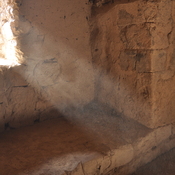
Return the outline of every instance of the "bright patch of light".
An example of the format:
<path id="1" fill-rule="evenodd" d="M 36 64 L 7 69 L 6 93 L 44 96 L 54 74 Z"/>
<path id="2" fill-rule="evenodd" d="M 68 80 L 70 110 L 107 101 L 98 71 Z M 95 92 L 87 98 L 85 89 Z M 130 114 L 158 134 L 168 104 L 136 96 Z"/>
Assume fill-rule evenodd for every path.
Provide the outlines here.
<path id="1" fill-rule="evenodd" d="M 11 67 L 15 66 L 20 65 L 19 63 L 12 60 L 8 60 L 1 58 L 0 59 L 0 65 L 5 66 Z"/>
<path id="2" fill-rule="evenodd" d="M 13 35 L 10 24 L 12 22 L 6 22 L 2 27 L 2 31 L 3 37 L 7 40 L 12 40 L 13 39 Z"/>
<path id="3" fill-rule="evenodd" d="M 11 29 L 10 22 L 6 22 L 3 26 L 1 30 L 2 32 L 3 38 L 4 36 L 5 41 L 2 47 L 2 52 L 4 53 L 5 59 L 1 58 L 0 59 L 0 65 L 6 66 L 10 66 L 21 65 L 18 62 L 18 58 L 16 56 L 16 51 L 17 41 L 15 40 Z"/>
<path id="4" fill-rule="evenodd" d="M 7 21 L 1 27 L 2 45 L 0 49 L 1 49 L 1 52 L 0 65 L 5 66 L 11 67 L 14 66 L 20 65 L 19 60 L 19 56 L 17 48 L 17 42 L 11 29 L 11 23 L 14 22 L 13 17 L 13 6 L 8 6 L 8 4 L 5 10 L 4 8 L 4 14 L 5 15 L 1 14 Z"/>

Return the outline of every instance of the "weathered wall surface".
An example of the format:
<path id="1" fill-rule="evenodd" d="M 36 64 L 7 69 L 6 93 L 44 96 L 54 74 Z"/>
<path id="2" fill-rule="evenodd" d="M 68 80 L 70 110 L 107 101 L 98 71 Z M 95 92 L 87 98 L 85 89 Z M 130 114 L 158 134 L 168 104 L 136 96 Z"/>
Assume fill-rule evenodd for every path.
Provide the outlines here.
<path id="1" fill-rule="evenodd" d="M 162 38 L 162 43 L 167 41 L 166 48 L 161 50 L 165 53 L 160 55 L 159 59 L 152 63 L 154 67 L 155 67 L 157 71 L 155 72 L 152 80 L 153 82 L 152 86 L 154 94 L 154 99 L 153 104 L 154 102 L 153 111 L 153 124 L 156 126 L 163 124 L 167 124 L 171 122 L 175 122 L 175 116 L 174 118 L 175 110 L 174 106 L 175 102 L 175 65 L 174 61 L 175 57 L 175 27 L 175 2 L 173 1 L 163 1 L 161 8 L 162 8 L 162 21 L 157 27 L 159 30 L 158 36 L 162 31 L 166 31 L 165 36 L 167 38 L 164 38 L 160 36 L 160 40 Z"/>
<path id="2" fill-rule="evenodd" d="M 36 104 L 38 100 L 39 102 L 39 97 L 36 93 L 33 88 L 29 86 L 29 84 L 25 81 L 21 75 L 14 71 L 15 70 L 9 69 L 11 70 L 3 70 L 3 74 L 1 71 L 0 76 L 0 116 L 1 120 L 0 121 L 0 131 L 2 131 L 5 129 L 18 127 L 23 125 L 32 124 L 37 118 L 39 113 L 36 109 Z"/>
<path id="3" fill-rule="evenodd" d="M 99 68 L 99 72 L 96 76 L 96 99 L 111 106 L 121 113 L 138 121 L 147 126 L 152 128 L 168 124 L 175 121 L 174 113 L 175 113 L 174 103 L 175 99 L 174 93 L 175 89 L 173 54 L 174 50 L 174 33 L 173 29 L 174 25 L 174 11 L 172 7 L 174 6 L 174 1 L 168 0 L 163 0 L 159 1 L 136 1 L 125 3 L 121 2 L 117 4 L 102 6 L 93 8 L 93 13 L 91 25 L 92 30 L 91 39 L 94 68 Z M 99 1 L 94 4 L 98 6 Z"/>
<path id="4" fill-rule="evenodd" d="M 90 12 L 90 5 L 87 0 L 77 0 L 73 1 L 65 0 L 64 1 L 58 0 L 33 0 L 29 1 L 25 0 L 19 1 L 17 3 L 19 7 L 19 25 L 17 30 L 21 32 L 19 39 L 19 43 L 21 43 L 21 49 L 24 54 L 24 61 L 21 66 L 16 67 L 6 70 L 0 75 L 1 81 L 0 121 L 2 130 L 9 127 L 13 128 L 14 127 L 33 123 L 33 121 L 43 120 L 50 117 L 64 114 L 69 107 L 81 107 L 93 99 L 94 95 L 94 78 L 92 67 L 91 54 L 89 42 L 89 38 L 90 36 L 88 23 Z"/>
<path id="5" fill-rule="evenodd" d="M 41 0 L 37 1 L 22 1 L 20 4 L 20 10 L 21 26 L 20 28 L 23 32 L 21 40 L 21 47 L 26 56 L 27 72 L 25 72 L 32 87 L 39 89 L 39 90 L 44 89 L 44 94 L 45 98 L 64 110 L 65 106 L 71 105 L 76 106 L 85 104 L 93 99 L 93 74 L 89 41 L 89 35 L 90 37 L 88 22 L 90 11 L 90 6 L 87 0 L 82 1 L 78 0 L 73 2 L 67 1 L 55 1 L 57 0 L 45 1 Z"/>
<path id="6" fill-rule="evenodd" d="M 19 43 L 24 54 L 24 61 L 21 66 L 15 67 L 5 71 L 0 75 L 1 81 L 0 121 L 2 130 L 9 127 L 13 128 L 19 126 L 24 125 L 55 116 L 66 114 L 70 109 L 81 107 L 93 101 L 101 102 L 114 109 L 119 113 L 123 113 L 126 117 L 130 117 L 149 127 L 153 128 L 165 125 L 175 121 L 174 115 L 175 111 L 174 104 L 175 95 L 174 76 L 175 72 L 174 59 L 174 42 L 175 38 L 174 23 L 174 1 L 169 0 L 149 1 L 121 0 L 117 1 L 109 0 L 99 0 L 85 1 L 77 0 L 71 3 L 69 0 L 63 1 L 50 0 L 52 1 L 40 0 L 35 1 L 19 0 L 17 2 L 19 9 L 19 26 L 13 32 L 20 31 Z M 90 9 L 93 2 L 94 6 Z"/>

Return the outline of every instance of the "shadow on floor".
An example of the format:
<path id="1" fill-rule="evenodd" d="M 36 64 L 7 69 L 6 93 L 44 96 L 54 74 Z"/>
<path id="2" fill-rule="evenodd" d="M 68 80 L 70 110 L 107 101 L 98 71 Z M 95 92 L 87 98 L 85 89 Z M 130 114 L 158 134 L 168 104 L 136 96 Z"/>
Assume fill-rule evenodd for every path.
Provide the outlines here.
<path id="1" fill-rule="evenodd" d="M 104 109 L 106 106 L 101 106 L 91 102 L 84 110 L 78 112 L 72 113 L 72 116 L 49 120 L 39 123 L 35 123 L 35 125 L 7 131 L 1 134 L 0 135 L 0 174 L 5 175 L 52 175 L 59 175 L 65 171 L 70 171 L 76 167 L 78 163 L 87 161 L 91 159 L 96 155 L 106 155 L 111 150 L 132 142 L 137 139 L 146 135 L 151 130 L 131 120 L 123 118 L 124 117 L 113 115 L 108 115 L 103 111 L 110 113 L 109 109 Z"/>
<path id="2" fill-rule="evenodd" d="M 146 165 L 141 167 L 134 173 L 131 175 L 174 175 L 175 173 L 175 148 L 166 153 L 158 157 L 154 160 Z"/>

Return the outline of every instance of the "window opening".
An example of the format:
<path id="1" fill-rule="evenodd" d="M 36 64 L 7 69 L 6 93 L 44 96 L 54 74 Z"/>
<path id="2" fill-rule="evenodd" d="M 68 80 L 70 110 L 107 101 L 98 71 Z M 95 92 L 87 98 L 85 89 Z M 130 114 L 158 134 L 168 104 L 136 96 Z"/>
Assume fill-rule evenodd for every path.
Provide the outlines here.
<path id="1" fill-rule="evenodd" d="M 6 66 L 10 67 L 20 65 L 22 56 L 22 52 L 18 49 L 17 35 L 16 37 L 14 33 L 15 29 L 15 25 L 17 24 L 18 13 L 17 4 L 16 6 L 15 0 L 0 0 L 0 66 Z M 15 10 L 15 14 L 14 12 Z"/>

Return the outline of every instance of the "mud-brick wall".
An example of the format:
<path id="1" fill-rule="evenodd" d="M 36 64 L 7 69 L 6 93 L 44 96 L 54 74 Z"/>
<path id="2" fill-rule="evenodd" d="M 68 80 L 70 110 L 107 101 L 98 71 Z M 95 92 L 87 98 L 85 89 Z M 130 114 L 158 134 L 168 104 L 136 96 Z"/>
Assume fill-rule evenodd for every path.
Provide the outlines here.
<path id="1" fill-rule="evenodd" d="M 93 99 L 94 95 L 94 74 L 93 76 L 91 53 L 89 42 L 90 33 L 88 23 L 91 4 L 86 0 L 77 0 L 73 1 L 67 0 L 29 0 L 17 1 L 19 9 L 19 23 L 15 28 L 22 34 L 18 38 L 18 42 L 24 55 L 24 62 L 19 66 L 4 70 L 0 76 L 0 121 L 2 129 L 13 128 L 23 125 L 31 124 L 35 121 L 43 120 L 55 116 L 63 115 L 67 112 L 68 108 L 75 107 L 81 107 Z"/>
<path id="2" fill-rule="evenodd" d="M 100 1 L 94 1 L 94 6 L 92 10 L 91 27 L 91 43 L 94 67 L 99 70 L 96 75 L 95 92 L 96 99 L 101 102 L 108 104 L 127 117 L 130 117 L 149 127 L 154 128 L 175 122 L 175 110 L 174 106 L 175 102 L 175 80 L 174 41 L 175 37 L 174 32 L 174 8 L 175 2 L 170 0 L 149 1 L 112 1 L 108 4 L 102 2 L 100 6 L 98 5 Z"/>

